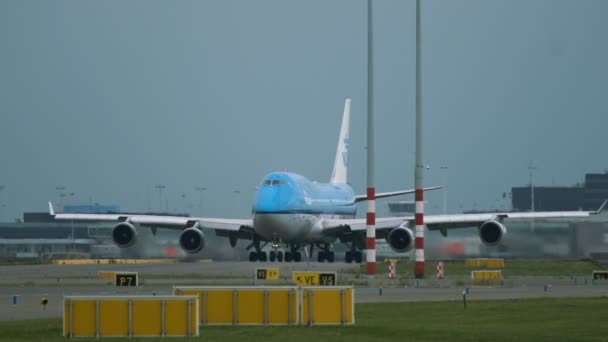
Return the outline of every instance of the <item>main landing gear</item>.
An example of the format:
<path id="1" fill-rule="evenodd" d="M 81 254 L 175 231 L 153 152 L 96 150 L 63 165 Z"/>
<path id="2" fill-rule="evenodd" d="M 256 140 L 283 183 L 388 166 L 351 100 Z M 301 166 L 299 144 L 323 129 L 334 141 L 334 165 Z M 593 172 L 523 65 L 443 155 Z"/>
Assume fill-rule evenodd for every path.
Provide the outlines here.
<path id="1" fill-rule="evenodd" d="M 302 258 L 302 254 L 298 251 L 300 246 L 298 245 L 292 244 L 290 247 L 290 251 L 286 251 L 285 254 L 285 262 L 301 262 Z"/>
<path id="2" fill-rule="evenodd" d="M 322 247 L 319 246 L 320 249 L 318 253 L 318 262 L 322 263 L 322 262 L 326 261 L 330 263 L 333 263 L 335 259 L 335 253 L 329 249 L 329 244 L 326 244 Z"/>
<path id="3" fill-rule="evenodd" d="M 250 252 L 249 255 L 249 261 L 252 262 L 258 261 L 265 262 L 267 261 L 267 256 L 266 252 L 262 251 L 262 249 L 265 245 L 261 247 L 260 246 L 260 241 L 258 237 L 256 236 L 248 247 L 247 249 L 251 249 L 252 247 L 256 250 Z"/>
<path id="4" fill-rule="evenodd" d="M 253 241 L 249 248 L 249 249 L 253 247 L 256 250 L 249 253 L 249 261 L 252 262 L 260 261 L 261 262 L 266 262 L 267 260 L 271 262 L 302 262 L 302 255 L 299 251 L 300 246 L 296 244 L 293 244 L 290 246 L 288 251 L 278 250 L 279 245 L 273 242 L 273 248 L 268 254 L 262 250 L 267 243 L 260 247 L 260 240 L 255 237 Z"/>
<path id="5" fill-rule="evenodd" d="M 353 261 L 357 263 L 361 263 L 362 261 L 362 252 L 360 251 L 347 251 L 345 254 L 345 262 L 348 263 L 352 263 Z"/>

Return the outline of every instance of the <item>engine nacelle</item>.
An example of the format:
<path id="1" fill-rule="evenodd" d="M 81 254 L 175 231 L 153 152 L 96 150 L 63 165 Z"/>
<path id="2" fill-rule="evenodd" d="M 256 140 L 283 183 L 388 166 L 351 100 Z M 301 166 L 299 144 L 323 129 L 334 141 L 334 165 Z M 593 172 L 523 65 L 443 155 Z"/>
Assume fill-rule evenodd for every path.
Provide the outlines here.
<path id="1" fill-rule="evenodd" d="M 507 232 L 506 227 L 502 223 L 492 220 L 482 223 L 479 227 L 479 233 L 481 241 L 486 245 L 490 246 L 494 246 L 498 244 L 502 239 Z"/>
<path id="2" fill-rule="evenodd" d="M 182 249 L 187 252 L 192 254 L 201 251 L 205 247 L 206 243 L 206 239 L 202 231 L 197 228 L 188 228 L 183 231 L 180 235 L 179 239 L 179 243 Z"/>
<path id="3" fill-rule="evenodd" d="M 126 248 L 132 246 L 136 240 L 137 232 L 135 228 L 131 223 L 127 222 L 121 222 L 114 227 L 112 231 L 112 240 L 118 247 L 122 248 Z"/>
<path id="4" fill-rule="evenodd" d="M 388 234 L 386 238 L 387 242 L 391 248 L 396 252 L 402 253 L 411 250 L 414 244 L 414 237 L 412 231 L 408 228 L 402 227 L 398 227 L 391 230 Z"/>

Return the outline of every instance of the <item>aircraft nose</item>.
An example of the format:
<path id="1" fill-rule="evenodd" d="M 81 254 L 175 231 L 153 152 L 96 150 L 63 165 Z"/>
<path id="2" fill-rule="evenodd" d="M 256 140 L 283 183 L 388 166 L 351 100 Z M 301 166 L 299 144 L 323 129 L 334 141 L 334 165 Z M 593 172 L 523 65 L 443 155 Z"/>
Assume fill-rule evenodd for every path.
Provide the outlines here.
<path id="1" fill-rule="evenodd" d="M 279 186 L 264 186 L 258 189 L 256 196 L 255 211 L 259 213 L 274 213 L 284 211 L 288 209 L 291 202 L 291 192 L 287 186 L 283 185 Z"/>

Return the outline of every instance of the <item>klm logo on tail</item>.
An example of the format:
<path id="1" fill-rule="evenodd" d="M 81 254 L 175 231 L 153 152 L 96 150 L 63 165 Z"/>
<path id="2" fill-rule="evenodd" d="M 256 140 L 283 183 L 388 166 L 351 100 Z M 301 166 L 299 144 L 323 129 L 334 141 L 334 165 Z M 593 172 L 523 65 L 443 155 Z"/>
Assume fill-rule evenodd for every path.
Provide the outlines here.
<path id="1" fill-rule="evenodd" d="M 348 136 L 344 138 L 343 142 L 344 150 L 342 153 L 342 157 L 344 166 L 347 167 L 348 165 L 348 148 L 349 140 Z"/>
<path id="2" fill-rule="evenodd" d="M 335 158 L 332 175 L 330 183 L 339 183 L 343 184 L 347 183 L 348 150 L 349 140 L 350 112 L 351 99 L 346 99 L 345 102 L 342 121 Z"/>

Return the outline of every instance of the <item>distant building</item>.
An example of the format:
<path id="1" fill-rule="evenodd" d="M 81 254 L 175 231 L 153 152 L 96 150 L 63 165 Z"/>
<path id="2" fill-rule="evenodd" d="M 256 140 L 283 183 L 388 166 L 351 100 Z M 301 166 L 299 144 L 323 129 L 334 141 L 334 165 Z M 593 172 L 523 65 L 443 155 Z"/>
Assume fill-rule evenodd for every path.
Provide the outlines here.
<path id="1" fill-rule="evenodd" d="M 394 202 L 388 202 L 387 205 L 389 209 L 390 214 L 394 216 L 398 216 L 413 215 L 415 212 L 415 201 L 398 201 Z"/>
<path id="2" fill-rule="evenodd" d="M 105 214 L 120 213 L 120 205 L 103 205 L 95 204 L 93 205 L 67 205 L 63 207 L 63 211 L 67 213 L 77 213 L 98 214 Z"/>
<path id="3" fill-rule="evenodd" d="M 580 186 L 565 187 L 561 186 L 550 187 L 542 186 L 534 186 L 534 211 L 562 211 L 593 210 L 597 209 L 606 200 L 608 200 L 608 173 L 598 174 L 592 174 L 590 173 L 585 175 L 585 181 L 584 185 Z M 512 205 L 513 211 L 531 211 L 531 186 L 512 187 Z"/>
<path id="4" fill-rule="evenodd" d="M 534 186 L 534 211 L 572 211 L 581 210 L 583 206 L 584 196 L 584 187 L 568 187 L 558 186 L 552 187 L 538 186 Z M 524 187 L 512 187 L 512 211 L 531 211 L 531 186 Z"/>

